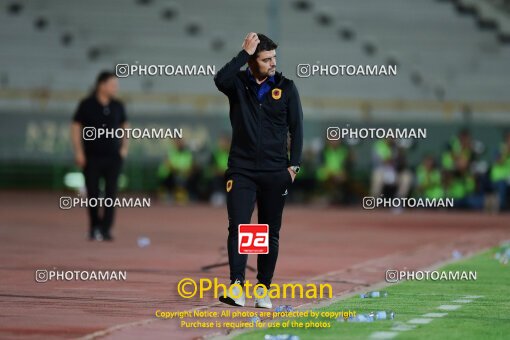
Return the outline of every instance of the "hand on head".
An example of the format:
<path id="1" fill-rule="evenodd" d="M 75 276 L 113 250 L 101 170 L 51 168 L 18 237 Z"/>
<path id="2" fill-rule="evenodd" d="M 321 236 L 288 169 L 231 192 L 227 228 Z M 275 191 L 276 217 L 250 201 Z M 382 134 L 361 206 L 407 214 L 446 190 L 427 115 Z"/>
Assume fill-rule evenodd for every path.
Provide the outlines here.
<path id="1" fill-rule="evenodd" d="M 252 32 L 250 32 L 245 38 L 242 47 L 249 55 L 253 55 L 255 53 L 257 46 L 258 45 L 260 41 L 256 33 Z"/>

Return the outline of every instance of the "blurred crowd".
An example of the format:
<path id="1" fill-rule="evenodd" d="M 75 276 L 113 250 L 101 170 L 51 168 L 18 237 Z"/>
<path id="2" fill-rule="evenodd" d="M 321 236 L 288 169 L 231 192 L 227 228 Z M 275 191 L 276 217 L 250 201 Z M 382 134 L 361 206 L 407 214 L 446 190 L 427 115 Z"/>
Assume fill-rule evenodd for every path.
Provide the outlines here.
<path id="1" fill-rule="evenodd" d="M 510 131 L 505 134 L 499 146 L 494 150 L 488 150 L 490 162 L 480 161 L 483 149 L 477 148 L 476 144 L 468 130 L 463 130 L 454 136 L 443 151 L 438 154 L 432 154 L 426 155 L 416 169 L 414 176 L 414 195 L 428 198 L 453 197 L 456 207 L 475 210 L 481 210 L 500 211 L 508 208 L 508 189 L 510 182 Z"/>
<path id="2" fill-rule="evenodd" d="M 499 211 L 508 209 L 508 189 L 510 181 L 510 132 L 504 135 L 500 144 L 495 150 L 489 150 L 479 147 L 480 143 L 474 140 L 469 130 L 464 129 L 452 137 L 444 148 L 425 155 L 411 165 L 407 155 L 412 152 L 406 143 L 394 139 L 376 140 L 372 142 L 371 169 L 360 169 L 357 162 L 363 155 L 358 155 L 355 144 L 340 140 L 326 140 L 317 147 L 305 147 L 300 172 L 292 188 L 293 194 L 289 196 L 290 201 L 307 203 L 320 202 L 342 205 L 358 204 L 363 196 L 390 197 L 454 198 L 455 207 L 461 209 Z M 162 200 L 183 204 L 192 201 L 208 201 L 217 206 L 225 204 L 224 172 L 227 168 L 230 140 L 228 134 L 222 134 L 215 143 L 204 150 L 191 150 L 183 140 L 174 140 L 158 170 L 158 176 L 161 184 L 159 194 Z"/>

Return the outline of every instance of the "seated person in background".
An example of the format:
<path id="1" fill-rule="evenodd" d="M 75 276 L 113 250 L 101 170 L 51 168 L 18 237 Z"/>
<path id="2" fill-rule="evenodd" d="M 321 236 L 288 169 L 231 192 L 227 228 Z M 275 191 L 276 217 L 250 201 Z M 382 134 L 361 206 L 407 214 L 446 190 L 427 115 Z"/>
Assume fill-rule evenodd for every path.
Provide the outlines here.
<path id="1" fill-rule="evenodd" d="M 445 194 L 445 198 L 454 198 L 454 207 L 462 209 L 474 209 L 479 210 L 483 208 L 483 195 L 477 193 L 476 182 L 474 177 L 470 172 L 457 173 L 447 170 L 442 171 L 443 187 Z"/>
<path id="2" fill-rule="evenodd" d="M 412 181 L 412 172 L 407 168 L 406 156 L 404 150 L 396 145 L 395 140 L 390 138 L 383 140 L 377 140 L 374 145 L 372 158 L 373 162 L 373 167 L 371 179 L 371 196 L 376 197 L 383 195 L 393 197 L 407 197 L 410 192 Z"/>
<path id="3" fill-rule="evenodd" d="M 510 181 L 510 131 L 505 134 L 504 142 L 500 146 L 498 150 L 493 164 L 490 171 L 490 180 L 492 185 L 492 189 L 496 192 L 498 199 L 498 210 L 504 210 L 507 206 L 507 202 L 508 188 Z"/>
<path id="4" fill-rule="evenodd" d="M 183 140 L 177 138 L 170 147 L 166 159 L 160 166 L 158 170 L 158 175 L 163 185 L 170 195 L 170 200 L 174 200 L 178 203 L 187 203 L 191 195 L 193 195 L 194 183 L 196 176 L 194 176 L 194 155 L 186 146 Z"/>
<path id="5" fill-rule="evenodd" d="M 467 129 L 464 129 L 459 132 L 458 136 L 454 137 L 448 146 L 446 151 L 442 155 L 442 168 L 446 170 L 452 171 L 461 172 L 468 170 L 475 158 L 475 154 L 473 150 L 473 145 L 471 135 Z"/>
<path id="6" fill-rule="evenodd" d="M 423 160 L 416 170 L 416 195 L 419 197 L 432 199 L 436 198 L 444 198 L 444 191 L 442 185 L 441 173 L 439 169 L 435 166 L 435 161 L 432 155 L 427 155 Z"/>
<path id="7" fill-rule="evenodd" d="M 348 186 L 349 182 L 349 178 L 352 162 L 352 154 L 350 148 L 339 140 L 327 140 L 323 151 L 322 152 L 316 177 L 322 189 L 328 196 L 331 203 L 347 203 L 349 197 L 350 191 Z"/>
<path id="8" fill-rule="evenodd" d="M 230 145 L 230 139 L 228 135 L 224 133 L 219 138 L 216 146 L 212 152 L 207 173 L 206 175 L 210 182 L 211 191 L 210 202 L 213 206 L 221 206 L 226 203 L 225 182 L 225 172 L 228 167 L 228 160 Z"/>
<path id="9" fill-rule="evenodd" d="M 443 153 L 441 158 L 443 171 L 443 187 L 445 191 L 445 197 L 454 198 L 455 202 L 455 207 L 459 208 L 476 209 L 482 209 L 484 201 L 483 194 L 479 193 L 477 189 L 477 181 L 471 170 L 471 166 L 475 159 L 475 155 L 472 138 L 470 133 L 466 128 L 458 132 L 458 136 L 454 137 L 448 146 L 447 150 Z"/>

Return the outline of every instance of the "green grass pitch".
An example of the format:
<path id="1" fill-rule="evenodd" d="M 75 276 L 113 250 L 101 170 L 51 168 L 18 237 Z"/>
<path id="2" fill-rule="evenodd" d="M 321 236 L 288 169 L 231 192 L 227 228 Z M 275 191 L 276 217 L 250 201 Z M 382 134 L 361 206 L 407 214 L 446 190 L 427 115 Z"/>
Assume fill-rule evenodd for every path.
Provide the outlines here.
<path id="1" fill-rule="evenodd" d="M 299 336 L 301 340 L 308 339 L 366 339 L 378 334 L 400 339 L 510 339 L 510 265 L 504 265 L 493 258 L 499 247 L 475 256 L 443 267 L 438 271 L 477 271 L 477 281 L 406 281 L 383 288 L 389 293 L 387 298 L 360 299 L 358 295 L 338 301 L 331 305 L 317 310 L 332 311 L 353 310 L 359 313 L 382 310 L 393 310 L 396 314 L 394 320 L 383 320 L 367 323 L 336 322 L 330 319 L 317 319 L 330 322 L 331 328 L 317 328 L 257 329 L 235 336 L 239 340 L 264 339 L 264 334 L 291 334 Z M 458 309 L 448 311 L 437 309 L 442 305 L 459 305 Z M 461 303 L 452 301 L 465 299 L 466 296 L 483 296 L 468 302 Z M 442 317 L 424 317 L 428 313 L 449 313 Z M 425 324 L 413 324 L 417 319 L 433 319 Z M 395 328 L 411 328 L 407 330 L 395 330 Z M 305 322 L 312 319 L 298 319 Z"/>

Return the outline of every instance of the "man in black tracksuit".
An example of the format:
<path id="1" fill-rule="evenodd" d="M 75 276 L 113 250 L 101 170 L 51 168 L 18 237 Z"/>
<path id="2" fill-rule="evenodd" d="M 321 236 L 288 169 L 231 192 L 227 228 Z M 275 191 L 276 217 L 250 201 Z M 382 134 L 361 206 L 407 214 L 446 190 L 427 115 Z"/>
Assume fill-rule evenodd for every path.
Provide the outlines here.
<path id="1" fill-rule="evenodd" d="M 229 225 L 228 232 L 228 251 L 231 283 L 244 284 L 247 254 L 238 254 L 238 225 L 250 223 L 255 203 L 258 209 L 258 224 L 269 224 L 269 254 L 258 255 L 257 264 L 258 272 L 257 281 L 269 288 L 275 268 L 278 254 L 279 234 L 285 200 L 289 188 L 298 172 L 301 159 L 303 139 L 303 116 L 298 91 L 293 82 L 276 72 L 276 44 L 263 34 L 249 33 L 245 39 L 242 50 L 216 74 L 215 83 L 218 89 L 228 97 L 230 106 L 230 119 L 233 132 L 227 170 L 225 174 Z M 242 299 L 220 298 L 224 303 L 244 306 L 244 295 Z M 265 303 L 261 302 L 256 307 L 272 308 L 270 301 Z M 288 135 L 290 135 L 290 159 L 288 149 Z M 244 70 L 240 70 L 247 62 L 249 66 Z"/>
<path id="2" fill-rule="evenodd" d="M 96 131 L 100 128 L 116 129 L 129 127 L 124 106 L 119 100 L 115 99 L 118 89 L 118 80 L 115 74 L 109 71 L 103 71 L 98 75 L 95 88 L 92 94 L 80 102 L 73 119 L 71 134 L 75 156 L 76 163 L 83 170 L 88 198 L 98 198 L 100 194 L 100 180 L 104 178 L 104 198 L 116 199 L 118 184 L 118 180 L 123 163 L 128 151 L 128 139 L 106 138 L 95 138 L 95 133 L 91 139 L 84 131 Z M 114 222 L 114 207 L 104 207 L 101 212 L 98 207 L 88 207 L 89 214 L 89 240 L 112 241 L 113 237 L 110 232 Z"/>

